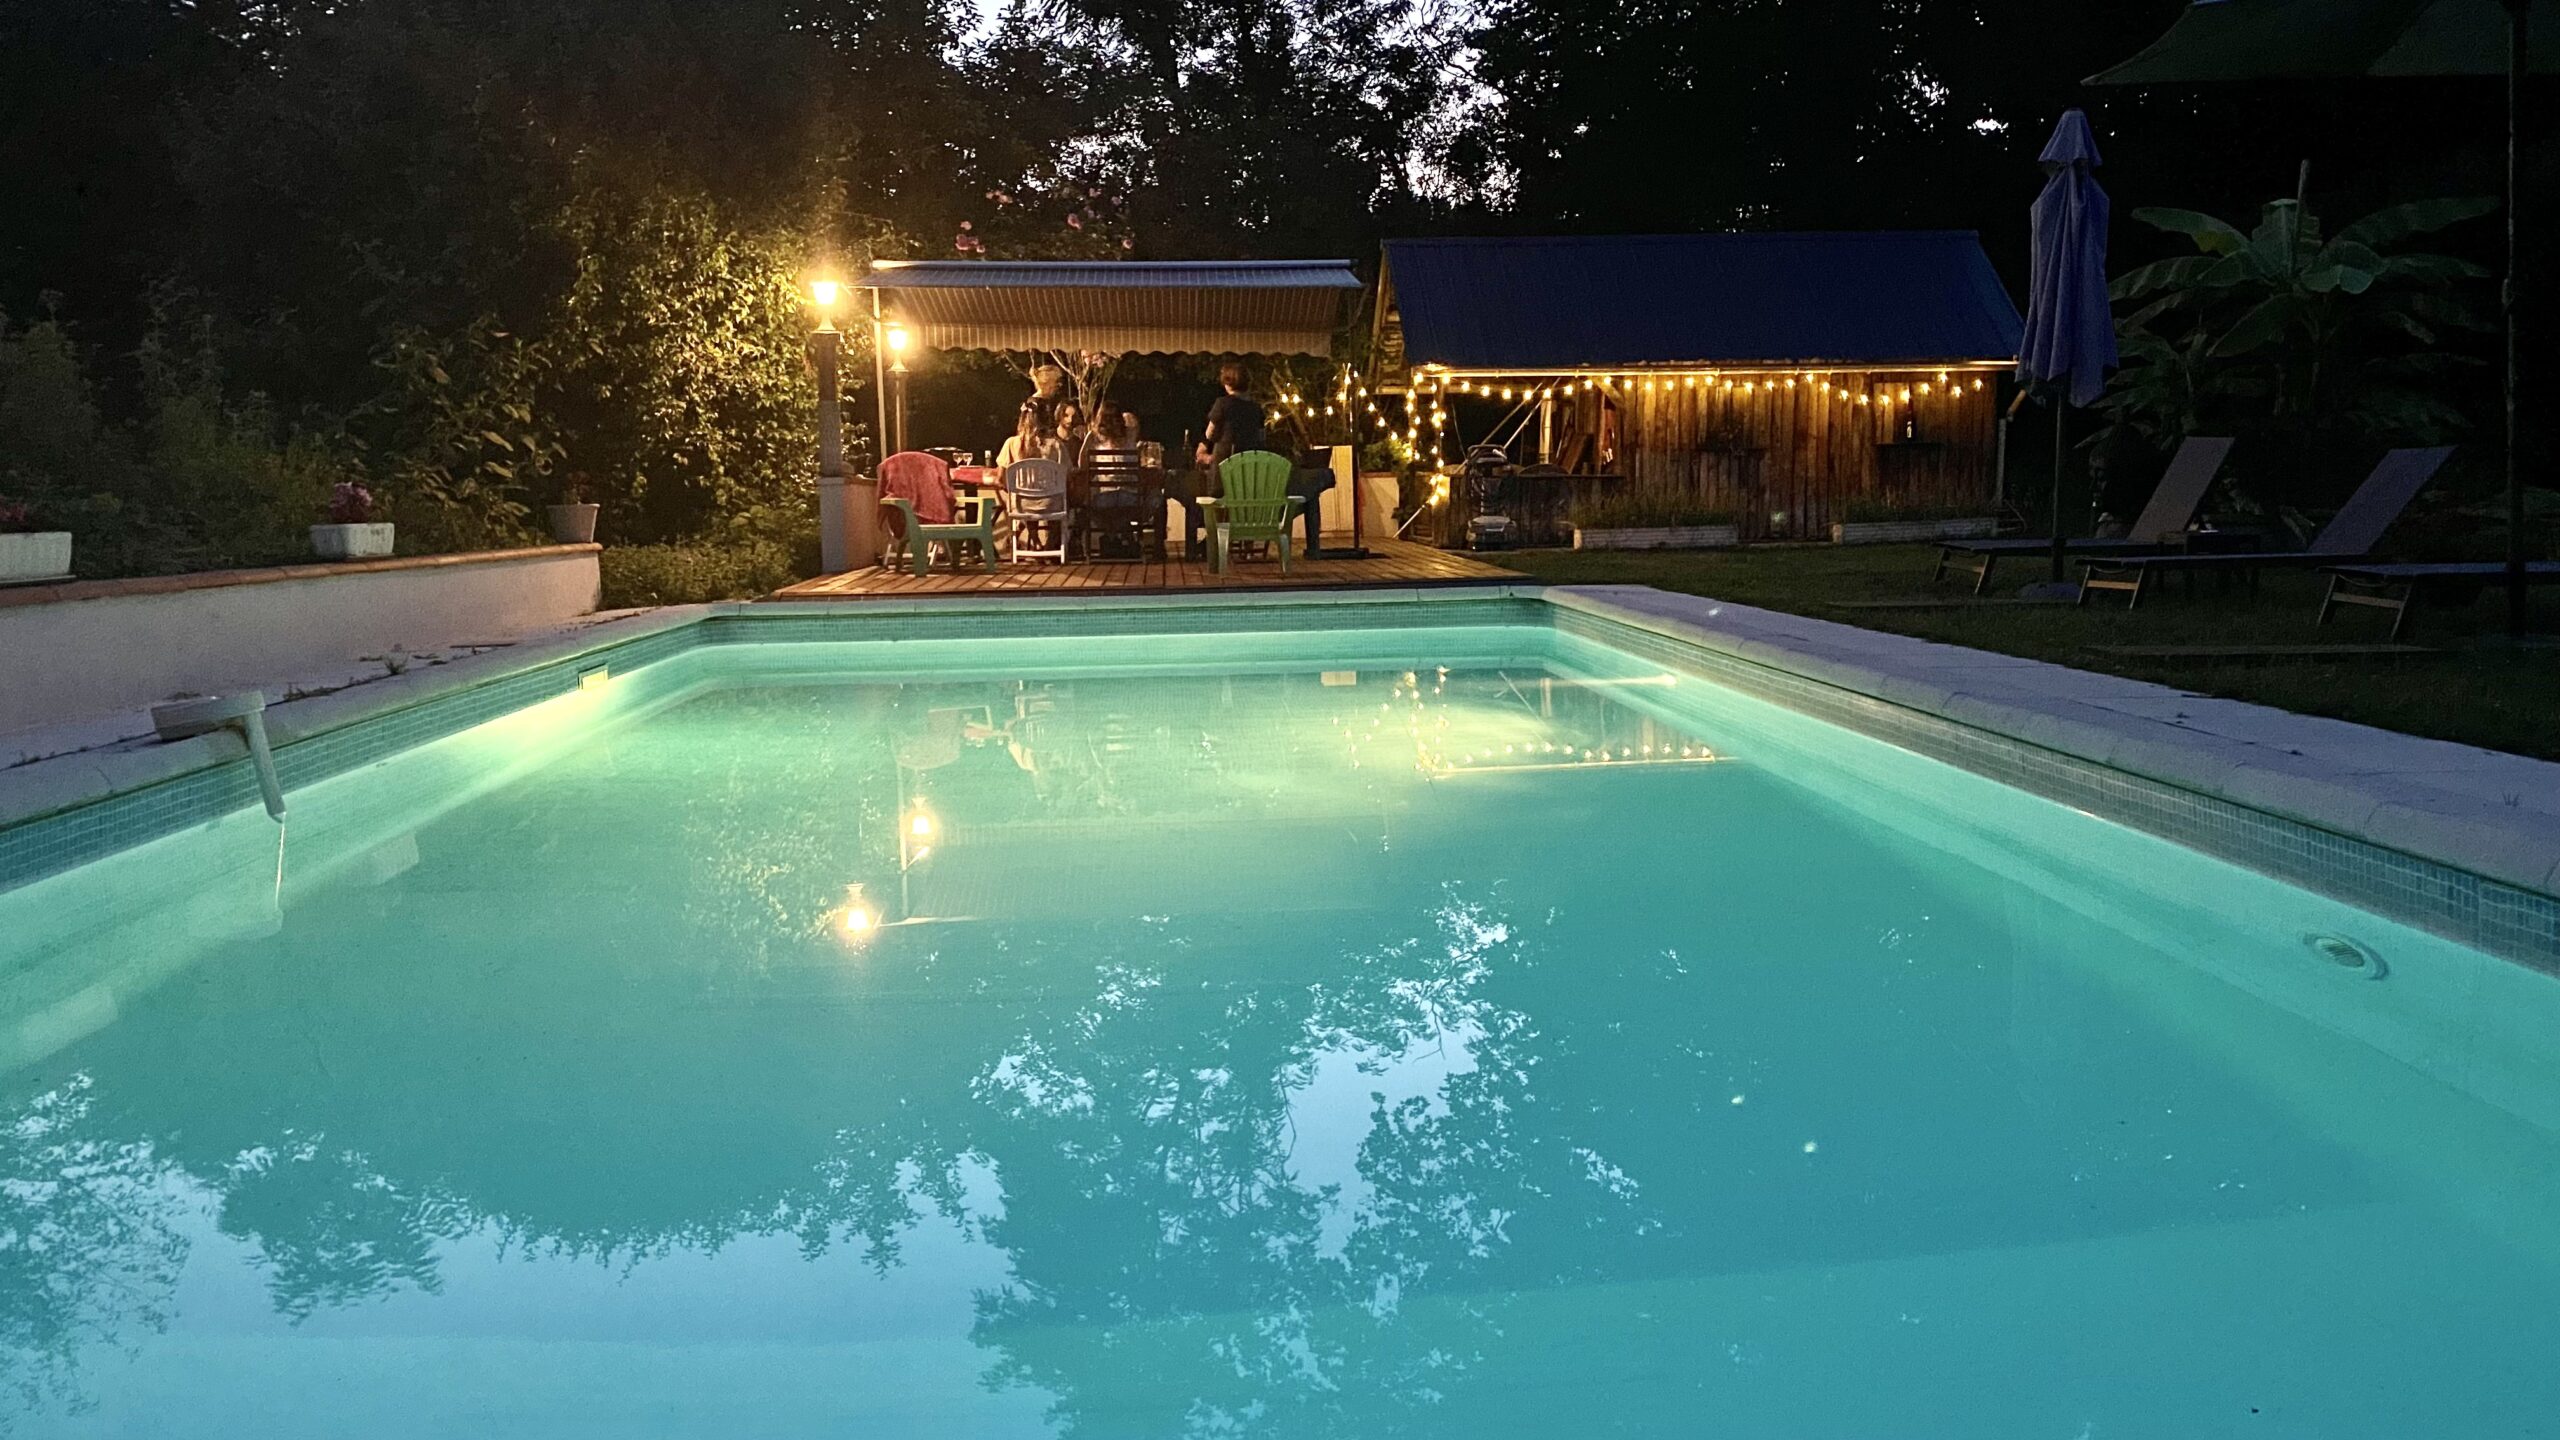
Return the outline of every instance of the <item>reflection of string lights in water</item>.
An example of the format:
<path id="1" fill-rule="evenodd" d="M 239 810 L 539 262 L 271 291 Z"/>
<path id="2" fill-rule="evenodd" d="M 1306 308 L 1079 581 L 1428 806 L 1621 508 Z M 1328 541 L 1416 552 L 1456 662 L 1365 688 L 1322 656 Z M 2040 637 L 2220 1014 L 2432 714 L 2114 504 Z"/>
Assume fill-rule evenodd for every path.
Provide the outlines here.
<path id="1" fill-rule="evenodd" d="M 1513 773 L 1607 767 L 1711 764 L 1730 759 L 1694 737 L 1656 735 L 1660 720 L 1642 715 L 1646 737 L 1631 744 L 1592 736 L 1559 742 L 1550 736 L 1574 727 L 1574 717 L 1557 714 L 1557 693 L 1599 692 L 1618 687 L 1671 687 L 1678 679 L 1669 673 L 1610 679 L 1541 676 L 1525 683 L 1499 677 L 1519 710 L 1496 697 L 1493 706 L 1462 711 L 1455 731 L 1445 696 L 1450 670 L 1439 666 L 1431 676 L 1428 695 L 1419 671 L 1403 671 L 1374 715 L 1359 711 L 1335 720 L 1351 769 L 1362 768 L 1366 755 L 1383 739 L 1412 745 L 1411 760 L 1416 772 L 1433 779 L 1462 774 Z M 1613 714 L 1638 715 L 1604 701 L 1599 716 L 1580 716 L 1584 726 Z M 1533 684 L 1542 698 L 1533 707 L 1520 684 Z"/>

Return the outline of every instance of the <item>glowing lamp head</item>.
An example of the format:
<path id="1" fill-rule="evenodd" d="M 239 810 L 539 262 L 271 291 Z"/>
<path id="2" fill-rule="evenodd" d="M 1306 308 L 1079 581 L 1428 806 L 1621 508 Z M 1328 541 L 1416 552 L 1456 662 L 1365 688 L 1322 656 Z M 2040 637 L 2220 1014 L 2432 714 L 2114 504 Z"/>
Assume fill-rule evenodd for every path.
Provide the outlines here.
<path id="1" fill-rule="evenodd" d="M 841 288 L 839 282 L 831 279 L 820 279 L 810 282 L 810 292 L 814 307 L 823 315 L 832 312 L 838 301 Z"/>
<path id="2" fill-rule="evenodd" d="M 929 838 L 934 834 L 935 826 L 933 818 L 927 813 L 919 811 L 910 816 L 908 827 L 910 835 L 918 839 Z"/>
<path id="3" fill-rule="evenodd" d="M 846 936 L 856 938 L 866 936 L 874 930 L 877 924 L 877 916 L 868 908 L 858 903 L 849 906 L 844 910 L 839 926 Z"/>
<path id="4" fill-rule="evenodd" d="M 910 334 L 904 326 L 893 322 L 886 326 L 884 333 L 884 340 L 892 356 L 903 356 L 909 346 L 911 338 Z"/>

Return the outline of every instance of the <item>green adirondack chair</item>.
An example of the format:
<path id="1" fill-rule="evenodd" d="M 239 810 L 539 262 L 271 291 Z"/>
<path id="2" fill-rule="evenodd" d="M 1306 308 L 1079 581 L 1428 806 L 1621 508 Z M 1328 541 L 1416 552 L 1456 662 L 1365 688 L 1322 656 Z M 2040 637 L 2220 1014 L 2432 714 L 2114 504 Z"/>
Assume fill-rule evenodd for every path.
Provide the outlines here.
<path id="1" fill-rule="evenodd" d="M 1231 547 L 1238 543 L 1271 543 L 1277 547 L 1282 575 L 1288 574 L 1291 560 L 1291 529 L 1304 504 L 1304 499 L 1286 494 L 1293 467 L 1285 456 L 1265 451 L 1245 451 L 1223 460 L 1219 469 L 1221 495 L 1200 501 L 1209 538 L 1209 552 L 1214 573 L 1226 573 Z"/>

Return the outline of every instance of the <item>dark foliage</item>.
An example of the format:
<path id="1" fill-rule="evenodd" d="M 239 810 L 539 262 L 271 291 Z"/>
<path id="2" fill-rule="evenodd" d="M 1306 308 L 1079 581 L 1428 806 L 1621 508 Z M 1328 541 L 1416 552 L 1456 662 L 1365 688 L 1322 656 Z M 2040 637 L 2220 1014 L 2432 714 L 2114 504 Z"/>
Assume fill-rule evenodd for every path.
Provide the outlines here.
<path id="1" fill-rule="evenodd" d="M 14 415 L 5 483 L 79 525 L 88 571 L 273 558 L 330 483 L 356 477 L 377 489 L 409 549 L 510 541 L 579 474 L 617 540 L 696 543 L 806 506 L 811 393 L 796 286 L 816 266 L 850 270 L 869 255 L 1367 255 L 1390 232 L 1936 225 L 1976 229 L 2016 280 L 2036 151 L 2061 107 L 2092 109 L 2119 204 L 2244 214 L 2311 160 L 2319 209 L 2350 215 L 2421 197 L 2497 192 L 2498 96 L 2490 84 L 2424 82 L 2097 92 L 2077 82 L 2157 34 L 2181 3 L 1845 0 L 1840 5 L 1412 0 L 1015 0 L 995 10 L 935 0 L 93 0 L 0 0 L 0 309 L 17 318 L 0 415 Z M 2120 269 L 2177 254 L 2174 239 L 2124 227 Z M 2459 259 L 2494 262 L 2488 225 L 2447 236 Z M 2450 383 L 2433 397 L 2477 420 L 2488 396 Z M 861 390 L 872 368 L 859 335 L 845 370 Z M 979 364 L 984 390 L 1006 405 L 1002 364 Z M 1167 425 L 1189 418 L 1167 375 Z"/>

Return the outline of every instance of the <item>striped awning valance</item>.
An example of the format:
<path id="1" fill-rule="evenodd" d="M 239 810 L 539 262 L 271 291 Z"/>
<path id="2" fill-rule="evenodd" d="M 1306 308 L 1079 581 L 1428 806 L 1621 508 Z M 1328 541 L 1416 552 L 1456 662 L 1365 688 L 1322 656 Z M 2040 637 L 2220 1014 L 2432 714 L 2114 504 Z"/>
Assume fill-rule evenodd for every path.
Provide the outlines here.
<path id="1" fill-rule="evenodd" d="M 1093 350 L 1108 353 L 1329 354 L 1345 299 L 1363 288 L 1348 261 L 1145 262 L 876 261 L 866 282 L 881 291 L 883 314 L 907 326 L 929 348 L 993 350 Z"/>

